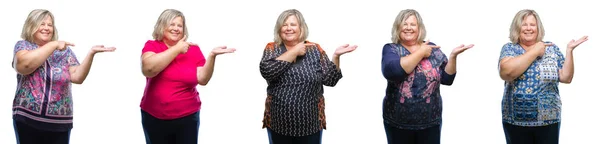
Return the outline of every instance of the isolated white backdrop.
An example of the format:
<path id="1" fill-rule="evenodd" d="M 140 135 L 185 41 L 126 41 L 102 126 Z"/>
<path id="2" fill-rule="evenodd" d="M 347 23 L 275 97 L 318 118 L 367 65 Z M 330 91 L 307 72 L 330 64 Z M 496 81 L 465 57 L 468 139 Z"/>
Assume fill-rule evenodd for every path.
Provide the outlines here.
<path id="1" fill-rule="evenodd" d="M 400 10 L 410 8 L 415 9 L 421 13 L 428 31 L 428 39 L 441 46 L 446 55 L 459 44 L 475 44 L 474 48 L 460 55 L 458 59 L 458 74 L 452 87 L 441 87 L 444 104 L 442 138 L 442 143 L 472 143 L 505 144 L 501 121 L 500 105 L 502 96 L 503 82 L 498 76 L 497 63 L 501 46 L 509 41 L 508 36 L 510 23 L 517 11 L 526 8 L 534 9 L 540 14 L 547 33 L 545 40 L 554 41 L 564 54 L 568 41 L 588 34 L 591 39 L 574 50 L 576 74 L 571 85 L 559 85 L 563 103 L 563 117 L 560 136 L 561 143 L 598 143 L 596 130 L 600 128 L 597 112 L 600 99 L 597 89 L 597 58 L 600 37 L 595 16 L 600 12 L 589 0 L 547 1 L 499 0 L 495 1 L 433 0 L 422 1 L 372 0 L 356 2 L 344 2 L 261 0 L 248 1 L 242 0 L 197 1 L 172 0 L 136 2 L 120 0 L 86 1 L 69 0 L 24 0 L 20 1 L 3 1 L 0 7 L 2 22 L 0 65 L 0 142 L 5 143 L 15 143 L 11 114 L 16 82 L 16 73 L 10 66 L 14 44 L 18 41 L 23 23 L 30 11 L 37 8 L 49 9 L 54 15 L 60 39 L 77 44 L 73 49 L 81 62 L 91 46 L 99 44 L 118 47 L 114 53 L 102 53 L 97 55 L 87 80 L 81 85 L 73 85 L 75 116 L 71 139 L 72 144 L 144 143 L 139 104 L 146 81 L 140 71 L 140 52 L 145 43 L 151 36 L 156 19 L 164 9 L 173 8 L 180 10 L 186 15 L 190 36 L 189 41 L 198 43 L 205 54 L 215 46 L 224 45 L 238 49 L 237 53 L 219 56 L 216 62 L 215 74 L 207 87 L 198 86 L 202 101 L 199 143 L 217 144 L 248 143 L 268 143 L 266 130 L 261 129 L 267 84 L 260 75 L 258 66 L 264 46 L 273 39 L 273 28 L 277 17 L 284 9 L 297 8 L 304 14 L 310 30 L 309 40 L 319 43 L 331 54 L 338 45 L 347 43 L 359 45 L 357 50 L 342 57 L 341 61 L 344 77 L 335 88 L 325 88 L 328 129 L 323 133 L 323 143 L 358 143 L 383 144 L 386 140 L 382 122 L 381 108 L 386 82 L 380 71 L 381 50 L 384 44 L 390 42 L 390 32 L 393 21 Z"/>

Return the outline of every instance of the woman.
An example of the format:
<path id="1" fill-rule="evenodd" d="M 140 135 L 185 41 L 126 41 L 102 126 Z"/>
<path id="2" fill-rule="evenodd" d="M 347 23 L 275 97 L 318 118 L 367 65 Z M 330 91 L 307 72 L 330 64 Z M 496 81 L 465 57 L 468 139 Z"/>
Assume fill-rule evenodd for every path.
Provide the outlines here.
<path id="1" fill-rule="evenodd" d="M 35 9 L 29 13 L 23 27 L 21 37 L 23 40 L 18 41 L 14 48 L 13 68 L 17 71 L 17 88 L 13 104 L 13 122 L 16 138 L 18 144 L 40 144 L 44 143 L 69 144 L 70 132 L 73 126 L 73 104 L 71 92 L 71 83 L 82 84 L 86 78 L 90 70 L 95 53 L 115 51 L 115 47 L 93 46 L 84 61 L 80 63 L 71 48 L 74 44 L 63 41 L 58 41 L 58 33 L 55 26 L 54 16 L 50 11 L 42 9 Z"/>
<path id="2" fill-rule="evenodd" d="M 175 143 L 180 144 L 196 144 L 198 138 L 200 101 L 199 94 L 196 88 L 198 84 L 203 86 L 207 84 L 212 77 L 216 56 L 221 54 L 234 52 L 235 49 L 223 46 L 214 48 L 205 58 L 200 48 L 195 44 L 185 41 L 188 34 L 188 30 L 185 21 L 185 17 L 180 11 L 172 9 L 167 9 L 162 12 L 157 21 L 154 29 L 153 36 L 154 40 L 148 40 L 142 50 L 141 61 L 143 75 L 146 77 L 146 85 L 141 103 L 142 123 L 146 139 L 146 143 L 159 144 Z"/>
<path id="3" fill-rule="evenodd" d="M 262 77 L 268 82 L 267 93 L 263 123 L 263 128 L 266 128 L 269 135 L 269 140 L 271 144 L 285 144 L 304 143 L 317 144 L 321 142 L 321 135 L 322 129 L 326 129 L 325 124 L 323 85 L 333 87 L 343 77 L 340 68 L 340 56 L 354 50 L 358 47 L 356 46 L 345 45 L 338 47 L 333 55 L 333 61 L 330 60 L 325 52 L 319 44 L 307 41 L 308 33 L 308 27 L 301 13 L 295 9 L 282 11 L 278 18 L 274 30 L 274 42 L 268 43 L 264 51 L 260 65 L 260 70 Z"/>
<path id="4" fill-rule="evenodd" d="M 426 36 L 426 30 L 422 19 L 420 15 L 417 11 L 410 9 L 406 9 L 401 11 L 397 16 L 392 29 L 392 42 L 384 45 L 382 53 L 382 72 L 387 81 L 386 95 L 383 102 L 383 111 L 384 127 L 386 132 L 388 144 L 439 144 L 440 140 L 442 117 L 442 101 L 440 93 L 440 84 L 449 86 L 453 83 L 456 73 L 456 61 L 458 55 L 468 49 L 473 47 L 473 45 L 466 46 L 462 45 L 455 48 L 451 53 L 449 59 L 435 44 L 423 41 Z"/>
<path id="5" fill-rule="evenodd" d="M 574 75 L 573 50 L 580 44 L 588 40 L 586 35 L 577 41 L 573 40 L 568 43 L 565 57 L 557 46 L 549 42 L 543 42 L 545 31 L 539 16 L 534 10 L 525 9 L 518 12 L 513 19 L 510 31 L 510 42 L 504 45 L 501 51 L 499 62 L 499 70 L 500 76 L 505 82 L 504 96 L 502 102 L 502 117 L 506 141 L 510 144 L 529 144 L 534 143 L 553 144 L 557 144 L 559 140 L 559 134 L 561 115 L 561 102 L 558 87 L 558 83 L 570 83 Z"/>

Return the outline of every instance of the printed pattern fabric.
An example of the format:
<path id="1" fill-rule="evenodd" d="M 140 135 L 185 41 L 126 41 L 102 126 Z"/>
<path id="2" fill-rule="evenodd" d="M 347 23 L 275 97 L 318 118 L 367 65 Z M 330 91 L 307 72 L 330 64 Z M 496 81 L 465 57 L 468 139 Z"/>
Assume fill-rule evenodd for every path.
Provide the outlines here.
<path id="1" fill-rule="evenodd" d="M 269 128 L 277 133 L 288 136 L 307 136 L 326 128 L 325 113 L 325 103 L 323 93 L 323 85 L 333 87 L 342 78 L 342 74 L 317 43 L 316 46 L 308 47 L 305 55 L 297 57 L 296 61 L 293 63 L 275 59 L 286 52 L 286 47 L 282 45 L 277 45 L 272 42 L 267 45 L 264 51 L 263 57 L 260 63 L 260 70 L 261 74 L 268 84 L 263 123 L 263 128 Z"/>
<path id="2" fill-rule="evenodd" d="M 32 73 L 27 75 L 17 74 L 17 88 L 13 104 L 13 115 L 16 117 L 22 117 L 38 122 L 43 124 L 32 124 L 38 126 L 50 126 L 52 124 L 72 124 L 73 108 L 73 102 L 71 94 L 71 84 L 69 67 L 80 65 L 73 51 L 69 47 L 65 50 L 61 51 L 57 50 L 40 66 Z M 34 50 L 39 47 L 34 43 L 23 40 L 17 42 L 14 49 L 14 54 L 22 50 Z M 46 129 L 44 128 L 37 127 L 41 129 Z"/>
<path id="3" fill-rule="evenodd" d="M 547 47 L 544 55 L 538 58 L 528 67 L 526 71 L 513 81 L 505 81 L 504 93 L 502 103 L 502 118 L 504 122 L 519 126 L 544 126 L 560 122 L 561 118 L 561 102 L 558 88 L 559 80 L 559 70 L 562 69 L 565 59 L 559 48 L 555 44 Z M 522 55 L 526 52 L 520 44 L 508 43 L 503 46 L 499 60 L 499 67 L 501 59 L 509 57 L 516 57 Z"/>
<path id="4" fill-rule="evenodd" d="M 436 48 L 432 49 L 431 55 L 427 58 L 423 58 L 412 72 L 407 74 L 401 66 L 400 61 L 401 57 L 407 56 L 411 53 L 400 44 L 389 43 L 384 46 L 382 53 L 382 72 L 387 81 L 386 95 L 383 102 L 383 114 L 384 122 L 395 128 L 413 130 L 420 130 L 441 124 L 442 118 L 442 99 L 440 93 L 440 84 L 447 85 L 452 85 L 455 75 L 450 75 L 445 72 L 445 67 L 448 61 L 447 57 L 440 49 Z M 432 42 L 428 45 L 435 45 Z"/>

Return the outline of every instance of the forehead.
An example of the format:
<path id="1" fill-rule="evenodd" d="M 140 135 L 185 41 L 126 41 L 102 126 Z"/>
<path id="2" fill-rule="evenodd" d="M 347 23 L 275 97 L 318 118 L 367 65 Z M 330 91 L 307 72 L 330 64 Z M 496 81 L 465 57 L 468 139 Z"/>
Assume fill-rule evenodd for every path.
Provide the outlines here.
<path id="1" fill-rule="evenodd" d="M 409 15 L 404 18 L 404 22 L 417 22 L 417 20 L 414 14 L 411 14 Z"/>
<path id="2" fill-rule="evenodd" d="M 291 15 L 287 17 L 284 22 L 287 23 L 297 23 L 297 21 L 298 21 L 296 16 L 295 15 Z"/>
<path id="3" fill-rule="evenodd" d="M 530 15 L 525 15 L 527 16 L 523 17 L 523 22 L 536 23 L 537 21 L 536 17 L 532 14 L 528 14 Z"/>
<path id="4" fill-rule="evenodd" d="M 49 15 L 44 15 L 40 22 L 45 23 L 52 23 L 53 20 L 51 16 Z"/>

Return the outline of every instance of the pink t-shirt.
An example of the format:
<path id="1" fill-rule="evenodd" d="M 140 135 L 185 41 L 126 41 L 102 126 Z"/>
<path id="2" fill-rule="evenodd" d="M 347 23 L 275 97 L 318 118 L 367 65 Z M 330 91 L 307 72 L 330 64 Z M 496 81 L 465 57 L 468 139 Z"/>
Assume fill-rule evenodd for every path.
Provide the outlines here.
<path id="1" fill-rule="evenodd" d="M 166 68 L 153 78 L 147 78 L 145 90 L 140 106 L 142 110 L 159 119 L 169 120 L 183 117 L 194 113 L 200 110 L 201 103 L 198 92 L 196 88 L 198 84 L 197 77 L 197 67 L 202 67 L 205 63 L 205 58 L 198 46 L 190 46 L 187 52 L 183 54 L 179 54 Z M 161 41 L 154 40 L 150 40 L 146 42 L 141 54 L 148 52 L 160 53 L 168 49 L 167 45 Z"/>

